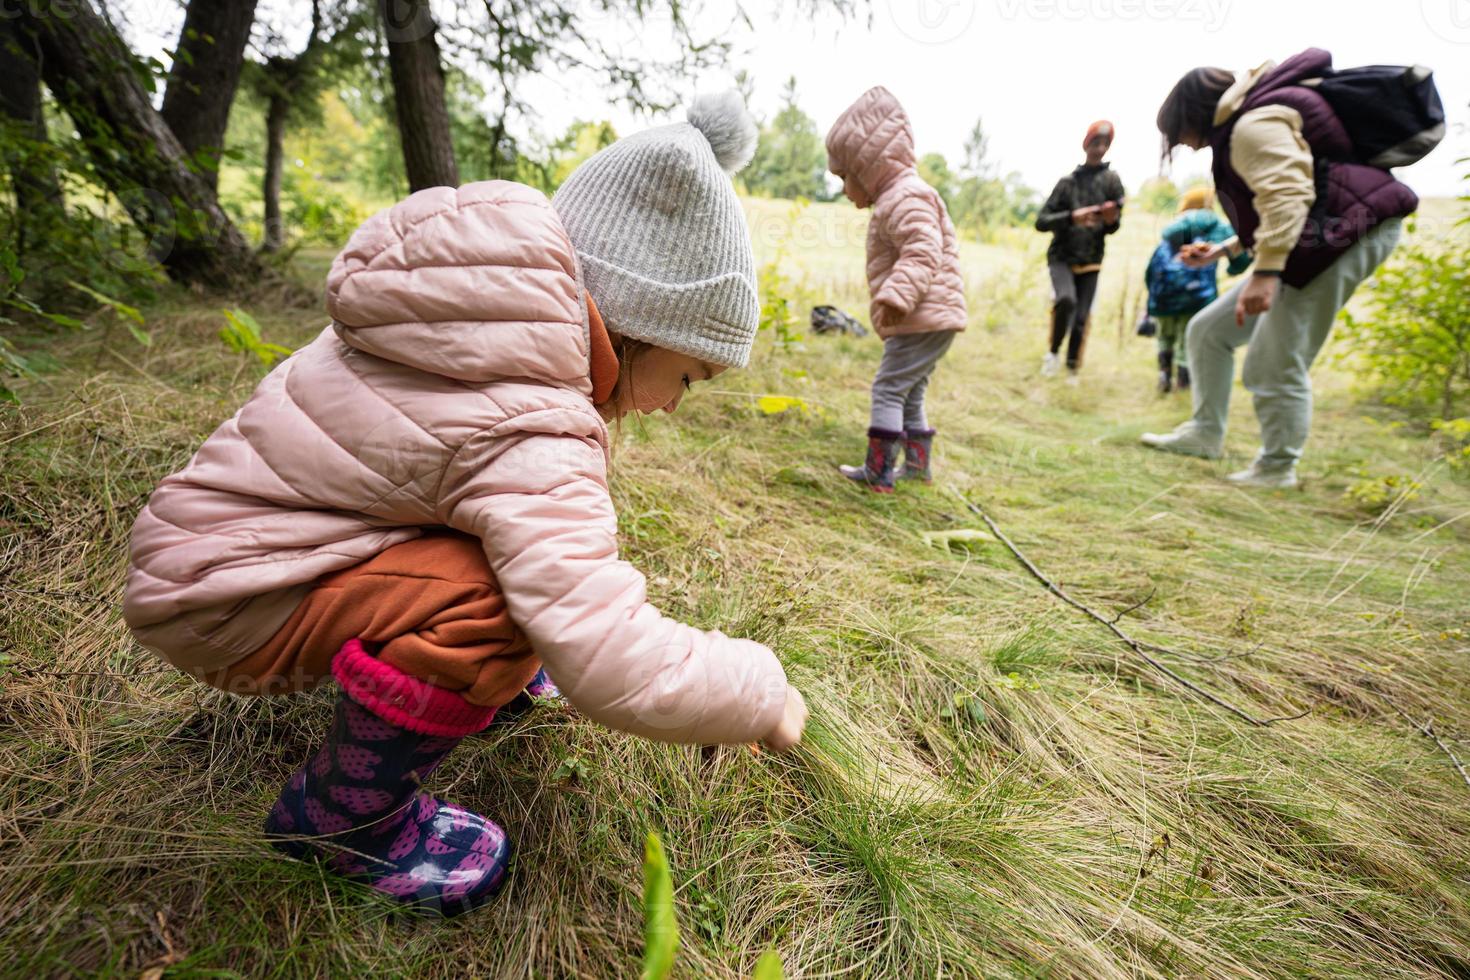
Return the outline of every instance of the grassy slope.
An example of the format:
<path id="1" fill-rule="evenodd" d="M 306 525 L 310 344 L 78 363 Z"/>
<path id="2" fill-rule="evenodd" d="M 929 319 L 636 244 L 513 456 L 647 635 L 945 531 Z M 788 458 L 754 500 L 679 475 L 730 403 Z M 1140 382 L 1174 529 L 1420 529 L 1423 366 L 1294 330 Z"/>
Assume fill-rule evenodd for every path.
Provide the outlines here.
<path id="1" fill-rule="evenodd" d="M 1470 543 L 1470 494 L 1429 467 L 1421 442 L 1365 419 L 1330 366 L 1316 372 L 1322 397 L 1302 491 L 1248 495 L 1216 480 L 1229 466 L 1143 453 L 1135 435 L 1182 418 L 1184 402 L 1151 394 L 1151 348 L 1131 336 L 1128 289 L 1151 242 L 1153 218 L 1140 218 L 1115 242 L 1082 387 L 1036 385 L 1044 301 L 1038 249 L 965 246 L 977 327 L 961 337 L 932 390 L 940 482 L 882 498 L 839 483 L 832 465 L 858 454 L 877 342 L 811 338 L 803 351 L 777 355 L 763 337 L 755 368 L 696 391 L 678 417 L 625 426 L 614 478 L 627 550 L 668 612 L 774 644 L 815 708 L 805 748 L 790 759 L 650 745 L 543 711 L 465 744 L 436 776 L 436 788 L 505 822 L 521 848 L 510 892 L 488 911 L 452 926 L 406 921 L 369 896 L 262 847 L 255 828 L 283 778 L 300 762 L 328 716 L 327 693 L 282 702 L 233 701 L 185 683 L 132 646 L 117 614 L 128 526 L 142 500 L 251 389 L 252 370 L 219 347 L 214 310 L 177 296 L 150 312 L 158 341 L 149 351 L 94 336 L 64 352 L 61 368 L 0 416 L 0 633 L 10 659 L 0 703 L 0 974 L 136 973 L 150 963 L 174 962 L 169 975 L 310 976 L 351 971 L 443 975 L 630 976 L 641 945 L 637 867 L 644 830 L 660 830 L 674 866 L 686 975 L 747 976 L 762 947 L 777 946 L 791 975 L 1470 975 L 1470 792 L 1441 752 L 1376 695 L 1385 691 L 1417 720 L 1433 715 L 1452 748 L 1469 757 L 1464 590 Z M 983 503 L 1040 566 L 1098 609 L 1129 612 L 1125 628 L 1178 651 L 1162 657 L 1200 683 L 1261 714 L 1313 709 L 1304 720 L 1257 730 L 1191 698 L 1044 591 L 993 541 L 954 553 L 925 547 L 920 531 L 977 526 L 952 492 Z M 799 220 L 787 265 L 823 298 L 861 309 L 861 219 L 840 206 L 816 206 Z M 1341 497 L 1358 472 L 1424 474 L 1425 493 L 1376 523 Z M 273 340 L 303 343 L 323 321 L 319 312 L 255 307 Z M 785 204 L 752 203 L 757 246 L 769 256 L 789 230 Z M 762 417 L 750 396 L 763 392 L 805 395 L 815 411 Z M 1256 429 L 1242 396 L 1229 446 L 1244 461 Z"/>

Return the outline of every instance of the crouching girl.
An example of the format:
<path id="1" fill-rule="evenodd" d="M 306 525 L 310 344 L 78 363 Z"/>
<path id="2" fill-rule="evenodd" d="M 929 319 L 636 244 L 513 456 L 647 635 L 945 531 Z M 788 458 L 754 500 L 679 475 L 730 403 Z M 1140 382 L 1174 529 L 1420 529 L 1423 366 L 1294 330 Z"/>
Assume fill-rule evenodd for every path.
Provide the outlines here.
<path id="1" fill-rule="evenodd" d="M 528 685 L 545 694 L 554 683 L 583 715 L 616 729 L 670 742 L 795 744 L 803 731 L 806 709 L 769 648 L 670 621 L 646 601 L 644 576 L 617 556 L 616 517 L 607 487 L 608 421 L 631 412 L 674 411 L 690 387 L 747 362 L 759 315 L 749 235 L 729 178 L 753 153 L 756 132 L 737 95 L 696 100 L 687 121 L 625 138 L 582 164 L 551 201 L 526 185 L 496 181 L 422 191 L 364 223 L 337 258 L 326 282 L 331 325 L 267 376 L 244 406 L 212 434 L 185 468 L 162 481 L 135 522 L 124 612 L 138 639 L 170 663 L 216 687 L 244 695 L 296 693 L 335 677 L 340 688 L 333 720 L 318 750 L 285 784 L 265 823 L 266 833 L 291 854 L 325 858 L 330 867 L 414 906 L 453 915 L 486 901 L 502 885 L 511 843 L 492 820 L 420 791 L 419 780 Z"/>

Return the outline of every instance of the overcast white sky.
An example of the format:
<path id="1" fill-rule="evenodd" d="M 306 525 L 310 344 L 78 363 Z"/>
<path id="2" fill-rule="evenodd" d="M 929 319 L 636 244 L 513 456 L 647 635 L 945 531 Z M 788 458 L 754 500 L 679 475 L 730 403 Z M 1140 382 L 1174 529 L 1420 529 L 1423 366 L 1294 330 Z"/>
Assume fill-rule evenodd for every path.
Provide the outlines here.
<path id="1" fill-rule="evenodd" d="M 776 111 L 784 78 L 796 75 L 800 103 L 823 131 L 854 98 L 871 85 L 883 84 L 897 95 L 911 115 L 920 152 L 939 151 L 956 162 L 974 118 L 983 116 L 993 156 L 1043 193 L 1081 158 L 1080 143 L 1089 121 L 1110 118 L 1119 132 L 1110 159 L 1131 190 L 1158 170 L 1159 138 L 1153 122 L 1161 100 L 1184 71 L 1205 64 L 1240 70 L 1317 45 L 1332 51 L 1336 67 L 1376 63 L 1423 64 L 1433 67 L 1452 127 L 1450 138 L 1424 161 L 1400 173 L 1422 195 L 1450 195 L 1470 189 L 1459 179 L 1470 167 L 1454 160 L 1470 155 L 1470 0 L 874 0 L 871 23 L 822 19 L 814 25 L 789 13 L 756 23 L 754 32 L 741 35 L 730 69 L 699 80 L 699 89 L 727 88 L 736 69 L 746 68 L 757 82 L 753 110 L 768 117 Z M 538 84 L 536 106 L 551 133 L 578 117 L 610 117 L 622 134 L 652 124 L 618 108 L 598 110 L 599 94 L 568 81 Z M 1173 166 L 1177 177 L 1208 171 L 1208 155 L 1184 150 Z M 746 0 L 751 15 L 775 11 L 775 0 Z M 645 30 L 638 43 L 657 46 L 664 39 L 659 31 Z M 719 24 L 723 5 L 711 3 L 705 22 Z"/>
<path id="2" fill-rule="evenodd" d="M 691 93 L 731 87 L 736 70 L 745 68 L 757 82 L 753 110 L 766 118 L 778 109 L 781 87 L 790 74 L 797 78 L 799 102 L 823 131 L 865 88 L 882 83 L 898 96 L 911 115 L 920 152 L 939 151 L 956 163 L 975 118 L 984 118 L 993 158 L 1043 193 L 1081 158 L 1080 142 L 1089 121 L 1111 118 L 1118 134 L 1110 159 L 1131 190 L 1158 170 L 1159 139 L 1153 123 L 1158 105 L 1182 72 L 1202 64 L 1244 69 L 1315 45 L 1332 50 L 1337 67 L 1375 63 L 1431 65 L 1451 121 L 1451 135 L 1431 156 L 1400 174 L 1422 195 L 1453 195 L 1470 189 L 1460 178 L 1470 167 L 1455 161 L 1470 154 L 1470 0 L 872 0 L 871 17 L 845 23 L 830 15 L 812 23 L 777 0 L 744 0 L 755 26 L 732 34 L 737 48 L 728 66 L 690 85 Z M 623 135 L 670 119 L 640 118 L 613 104 L 600 79 L 574 75 L 533 79 L 527 90 L 541 135 L 558 135 L 573 119 L 611 119 Z M 182 15 L 176 0 L 121 0 L 134 14 L 132 39 L 144 52 L 160 54 L 173 44 Z M 594 14 L 588 25 L 597 35 L 645 53 L 673 50 L 669 33 L 652 24 L 635 30 L 624 22 Z M 734 4 L 707 0 L 698 24 L 707 32 L 729 24 Z M 1180 179 L 1209 170 L 1208 153 L 1176 156 L 1173 174 Z M 259 13 L 275 21 L 303 13 L 294 0 L 261 0 Z"/>

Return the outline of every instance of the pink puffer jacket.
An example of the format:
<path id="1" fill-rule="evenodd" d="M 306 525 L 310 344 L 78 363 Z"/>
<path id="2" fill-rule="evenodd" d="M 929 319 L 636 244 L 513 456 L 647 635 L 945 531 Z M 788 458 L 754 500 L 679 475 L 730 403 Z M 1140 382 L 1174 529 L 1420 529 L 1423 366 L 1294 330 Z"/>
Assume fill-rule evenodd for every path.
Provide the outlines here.
<path id="1" fill-rule="evenodd" d="M 856 180 L 874 210 L 867 232 L 867 272 L 877 334 L 884 338 L 897 335 L 965 329 L 968 317 L 963 282 L 959 268 L 957 236 L 941 196 L 917 174 L 912 129 L 902 106 L 889 91 L 879 85 L 867 91 L 836 120 L 826 138 L 830 171 Z M 900 312 L 892 323 L 876 324 L 876 308 L 881 303 Z"/>
<path id="2" fill-rule="evenodd" d="M 326 284 L 332 325 L 270 373 L 238 413 L 213 433 L 185 469 L 164 479 L 134 524 L 124 615 L 142 643 L 181 667 L 207 669 L 230 663 L 269 640 L 318 576 L 356 564 L 437 524 L 480 537 L 512 617 L 542 657 L 548 672 L 580 711 L 605 725 L 666 741 L 736 744 L 768 736 L 782 717 L 787 689 L 783 668 L 768 648 L 666 619 L 646 601 L 644 577 L 617 555 L 615 514 L 607 487 L 607 431 L 590 400 L 588 313 L 576 256 L 546 196 L 520 184 L 497 181 L 423 191 L 366 221 L 335 261 Z"/>

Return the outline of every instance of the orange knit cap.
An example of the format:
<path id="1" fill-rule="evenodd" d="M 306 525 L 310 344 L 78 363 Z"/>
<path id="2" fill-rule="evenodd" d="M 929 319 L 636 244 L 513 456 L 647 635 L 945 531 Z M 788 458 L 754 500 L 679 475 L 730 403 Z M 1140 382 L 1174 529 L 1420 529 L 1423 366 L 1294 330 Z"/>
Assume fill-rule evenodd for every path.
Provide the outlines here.
<path id="1" fill-rule="evenodd" d="M 1083 143 L 1084 149 L 1095 137 L 1100 135 L 1104 137 L 1110 146 L 1116 133 L 1113 124 L 1107 120 L 1099 120 L 1092 123 L 1088 128 Z"/>

